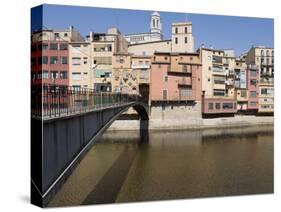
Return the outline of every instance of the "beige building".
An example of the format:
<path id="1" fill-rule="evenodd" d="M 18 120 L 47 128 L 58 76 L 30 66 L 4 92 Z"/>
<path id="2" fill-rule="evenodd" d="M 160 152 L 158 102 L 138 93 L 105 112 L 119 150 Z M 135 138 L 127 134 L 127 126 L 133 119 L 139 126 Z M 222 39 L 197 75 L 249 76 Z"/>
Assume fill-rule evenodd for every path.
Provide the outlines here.
<path id="1" fill-rule="evenodd" d="M 71 42 L 73 43 L 69 43 L 69 85 L 75 88 L 88 88 L 93 89 L 91 65 L 90 44 L 89 42 Z"/>
<path id="2" fill-rule="evenodd" d="M 248 64 L 252 64 L 257 66 L 259 70 L 259 90 L 258 94 L 259 104 L 258 112 L 263 113 L 272 113 L 274 110 L 274 49 L 263 46 L 255 46 L 257 47 L 252 47 L 249 51 L 246 57 L 246 63 Z"/>
<path id="3" fill-rule="evenodd" d="M 114 53 L 112 64 L 113 68 L 112 87 L 114 92 L 119 92 L 123 93 L 136 94 L 138 93 L 138 74 L 137 70 L 131 68 L 131 55 L 126 53 L 116 53 L 115 55 Z"/>
<path id="4" fill-rule="evenodd" d="M 91 64 L 91 68 L 93 73 L 92 81 L 93 87 L 96 91 L 101 91 L 108 92 L 112 91 L 112 85 L 113 81 L 112 74 L 113 68 L 112 64 L 113 60 L 113 55 L 116 53 L 127 53 L 127 49 L 128 43 L 118 30 L 117 28 L 111 28 L 105 33 L 95 33 L 91 32 L 87 39 L 90 43 Z"/>
<path id="5" fill-rule="evenodd" d="M 134 55 L 132 56 L 131 57 L 131 66 L 132 70 L 137 72 L 138 79 L 138 90 L 139 94 L 141 94 L 145 101 L 150 102 L 149 99 L 150 80 L 151 68 L 151 56 L 144 56 L 138 55 Z"/>
<path id="6" fill-rule="evenodd" d="M 202 108 L 203 117 L 208 116 L 218 116 L 219 114 L 232 115 L 237 111 L 236 105 L 237 103 L 235 98 L 234 79 L 235 79 L 234 72 L 234 59 L 233 55 L 228 52 L 225 53 L 224 50 L 219 50 L 208 48 L 202 47 L 198 50 L 200 54 L 202 66 L 202 104 Z"/>
<path id="7" fill-rule="evenodd" d="M 192 34 L 192 23 L 190 22 L 181 22 L 177 23 L 172 23 L 172 52 L 194 52 L 194 38 Z"/>
<path id="8" fill-rule="evenodd" d="M 161 41 L 156 41 L 144 43 L 134 44 L 130 44 L 128 47 L 128 52 L 134 55 L 151 56 L 155 53 L 153 52 L 171 52 L 171 46 L 172 41 L 170 40 L 163 40 Z"/>

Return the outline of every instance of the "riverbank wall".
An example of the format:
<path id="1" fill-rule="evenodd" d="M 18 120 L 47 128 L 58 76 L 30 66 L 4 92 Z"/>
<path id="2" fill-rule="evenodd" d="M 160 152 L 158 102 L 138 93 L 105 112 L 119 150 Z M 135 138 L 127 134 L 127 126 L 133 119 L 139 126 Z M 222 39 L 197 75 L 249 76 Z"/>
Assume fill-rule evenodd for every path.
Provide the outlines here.
<path id="1" fill-rule="evenodd" d="M 158 130 L 189 129 L 197 129 L 220 128 L 225 128 L 249 126 L 270 125 L 274 125 L 274 117 L 270 116 L 235 116 L 233 117 L 225 117 L 208 119 L 198 118 L 189 118 L 184 120 L 182 119 L 167 119 L 163 120 L 159 119 L 150 119 L 147 125 L 149 130 Z M 140 120 L 115 120 L 112 124 L 108 129 L 108 131 L 125 130 L 140 130 Z"/>

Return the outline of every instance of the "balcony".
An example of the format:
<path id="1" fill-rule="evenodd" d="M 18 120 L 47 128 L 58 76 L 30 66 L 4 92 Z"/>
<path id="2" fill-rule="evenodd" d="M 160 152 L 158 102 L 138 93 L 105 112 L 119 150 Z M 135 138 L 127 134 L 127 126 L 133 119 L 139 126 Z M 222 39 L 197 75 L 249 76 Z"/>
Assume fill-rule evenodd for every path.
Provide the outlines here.
<path id="1" fill-rule="evenodd" d="M 131 68 L 134 69 L 149 69 L 150 67 L 150 65 L 148 64 L 132 64 Z"/>
<path id="2" fill-rule="evenodd" d="M 213 74 L 216 75 L 224 75 L 225 77 L 226 74 L 222 67 L 213 67 L 212 70 Z"/>
<path id="3" fill-rule="evenodd" d="M 178 86 L 179 87 L 191 87 L 192 85 L 191 78 L 190 77 L 186 78 L 188 77 L 182 77 L 181 79 L 177 80 Z"/>
<path id="4" fill-rule="evenodd" d="M 261 71 L 261 77 L 273 77 L 273 73 L 271 72 L 265 71 Z"/>
<path id="5" fill-rule="evenodd" d="M 260 85 L 273 85 L 274 84 L 274 80 L 272 79 L 262 79 L 264 78 L 260 79 Z"/>
<path id="6" fill-rule="evenodd" d="M 192 72 L 191 68 L 185 65 L 179 65 L 177 66 L 168 66 L 168 71 L 167 69 L 168 74 L 173 75 L 191 75 L 192 73 Z"/>
<path id="7" fill-rule="evenodd" d="M 218 64 L 222 64 L 222 57 L 218 56 L 213 56 L 213 58 L 212 62 Z"/>

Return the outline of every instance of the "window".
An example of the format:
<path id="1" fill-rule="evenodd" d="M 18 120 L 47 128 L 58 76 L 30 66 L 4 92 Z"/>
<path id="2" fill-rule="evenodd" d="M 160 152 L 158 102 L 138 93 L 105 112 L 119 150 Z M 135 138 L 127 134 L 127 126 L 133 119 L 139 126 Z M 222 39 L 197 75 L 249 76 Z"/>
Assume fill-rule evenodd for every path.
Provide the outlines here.
<path id="1" fill-rule="evenodd" d="M 68 62 L 67 61 L 67 57 L 65 56 L 61 56 L 60 59 L 60 64 L 67 64 Z"/>
<path id="2" fill-rule="evenodd" d="M 50 59 L 50 64 L 57 64 L 58 62 L 58 57 L 56 56 L 51 56 Z"/>
<path id="3" fill-rule="evenodd" d="M 54 80 L 58 78 L 58 71 L 51 71 L 51 79 Z"/>
<path id="4" fill-rule="evenodd" d="M 261 56 L 264 56 L 264 50 L 261 50 Z"/>
<path id="5" fill-rule="evenodd" d="M 60 79 L 67 79 L 67 71 L 61 71 L 60 74 Z"/>
<path id="6" fill-rule="evenodd" d="M 187 33 L 187 27 L 185 27 L 185 33 Z"/>
<path id="7" fill-rule="evenodd" d="M 233 109 L 234 107 L 233 103 L 223 103 L 223 104 L 222 108 L 225 109 Z"/>
<path id="8" fill-rule="evenodd" d="M 164 78 L 164 82 L 168 82 L 168 75 L 165 75 Z"/>
<path id="9" fill-rule="evenodd" d="M 188 43 L 188 39 L 189 38 L 185 37 L 185 43 Z"/>
<path id="10" fill-rule="evenodd" d="M 175 30 L 175 34 L 179 33 L 178 32 L 178 28 L 176 26 Z"/>
<path id="11" fill-rule="evenodd" d="M 35 80 L 36 78 L 36 73 L 32 73 L 32 77 L 31 75 L 32 80 Z"/>
<path id="12" fill-rule="evenodd" d="M 175 40 L 175 44 L 178 44 L 178 38 L 176 36 Z"/>
<path id="13" fill-rule="evenodd" d="M 42 43 L 42 50 L 44 51 L 48 50 L 48 44 L 46 43 Z"/>
<path id="14" fill-rule="evenodd" d="M 36 65 L 37 64 L 36 59 L 34 56 L 32 59 L 31 57 L 31 65 Z"/>
<path id="15" fill-rule="evenodd" d="M 266 56 L 269 56 L 269 50 L 266 51 Z"/>
<path id="16" fill-rule="evenodd" d="M 213 103 L 208 103 L 208 108 L 209 110 L 213 110 Z"/>
<path id="17" fill-rule="evenodd" d="M 80 63 L 81 57 L 72 57 L 72 65 L 80 65 Z"/>
<path id="18" fill-rule="evenodd" d="M 257 76 L 257 71 L 255 70 L 250 70 L 250 76 L 255 77 Z"/>
<path id="19" fill-rule="evenodd" d="M 60 46 L 60 50 L 67 50 L 68 48 L 67 44 L 65 43 L 61 43 Z"/>
<path id="20" fill-rule="evenodd" d="M 39 65 L 44 64 L 48 64 L 48 56 L 44 56 L 42 57 L 38 57 L 38 63 Z"/>
<path id="21" fill-rule="evenodd" d="M 80 85 L 74 85 L 72 86 L 74 90 L 75 91 L 79 91 L 81 87 Z"/>
<path id="22" fill-rule="evenodd" d="M 221 105 L 220 103 L 216 103 L 215 106 L 215 107 L 218 111 L 219 109 L 220 111 Z"/>
<path id="23" fill-rule="evenodd" d="M 55 38 L 59 38 L 59 33 L 54 33 Z"/>
<path id="24" fill-rule="evenodd" d="M 272 53 L 272 58 L 274 55 L 274 50 L 272 50 L 271 55 Z"/>
<path id="25" fill-rule="evenodd" d="M 268 95 L 269 94 L 267 88 L 261 88 L 261 94 L 264 95 Z"/>
<path id="26" fill-rule="evenodd" d="M 256 97 L 257 95 L 256 91 L 250 91 L 250 97 Z"/>
<path id="27" fill-rule="evenodd" d="M 217 84 L 225 84 L 225 77 L 214 77 L 214 83 Z"/>
<path id="28" fill-rule="evenodd" d="M 257 106 L 257 102 L 250 102 L 250 106 Z"/>
<path id="29" fill-rule="evenodd" d="M 73 72 L 72 75 L 73 80 L 81 80 L 81 73 L 79 72 Z"/>
<path id="30" fill-rule="evenodd" d="M 42 64 L 48 64 L 48 56 L 43 56 L 42 59 Z"/>
<path id="31" fill-rule="evenodd" d="M 162 96 L 163 94 L 163 100 L 167 100 L 167 90 L 163 90 Z"/>
<path id="32" fill-rule="evenodd" d="M 64 37 L 67 37 L 68 35 L 68 33 L 64 33 Z"/>
<path id="33" fill-rule="evenodd" d="M 257 84 L 257 80 L 253 79 L 251 80 L 250 81 L 251 86 L 252 85 L 256 85 Z"/>
<path id="34" fill-rule="evenodd" d="M 94 64 L 102 64 L 111 65 L 112 63 L 112 57 L 95 57 L 94 60 Z"/>
<path id="35" fill-rule="evenodd" d="M 50 50 L 57 50 L 58 48 L 58 47 L 57 43 L 50 43 Z"/>
<path id="36" fill-rule="evenodd" d="M 31 50 L 32 52 L 37 51 L 37 46 L 36 45 L 32 45 L 31 48 Z"/>
<path id="37" fill-rule="evenodd" d="M 183 88 L 179 89 L 179 90 L 181 98 L 182 97 L 188 97 L 192 96 L 192 89 L 190 88 Z"/>
<path id="38" fill-rule="evenodd" d="M 245 90 L 241 90 L 241 94 L 239 95 L 243 98 L 246 98 L 247 96 L 247 91 Z"/>
<path id="39" fill-rule="evenodd" d="M 45 70 L 41 73 L 43 73 L 42 78 L 44 79 L 48 79 L 49 78 L 49 74 L 47 70 Z"/>
<path id="40" fill-rule="evenodd" d="M 39 72 L 37 75 L 37 79 L 42 79 L 42 72 Z"/>
<path id="41" fill-rule="evenodd" d="M 95 44 L 94 49 L 95 52 L 111 52 L 112 50 L 112 44 Z"/>
<path id="42" fill-rule="evenodd" d="M 223 89 L 214 89 L 213 92 L 214 96 L 224 96 L 225 94 L 225 90 Z"/>

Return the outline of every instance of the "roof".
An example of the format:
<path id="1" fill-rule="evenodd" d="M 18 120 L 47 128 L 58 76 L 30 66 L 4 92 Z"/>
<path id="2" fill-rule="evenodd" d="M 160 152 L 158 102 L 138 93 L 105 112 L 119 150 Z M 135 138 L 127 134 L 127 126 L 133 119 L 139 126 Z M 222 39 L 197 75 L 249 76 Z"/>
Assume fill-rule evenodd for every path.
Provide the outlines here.
<path id="1" fill-rule="evenodd" d="M 140 33 L 132 33 L 123 35 L 126 37 L 127 36 L 132 36 L 136 35 L 136 36 L 140 35 L 151 34 L 159 34 L 161 33 L 153 32 L 144 32 Z"/>
<path id="2" fill-rule="evenodd" d="M 166 55 L 167 55 L 167 54 L 172 56 L 183 55 L 194 55 L 198 56 L 201 55 L 197 52 L 159 52 L 155 51 L 154 54 L 156 54 L 160 55 L 158 54 L 162 55 L 160 54 Z"/>
<path id="3" fill-rule="evenodd" d="M 172 40 L 170 39 L 168 40 L 164 40 L 154 41 L 139 43 L 131 44 L 127 45 L 129 46 L 144 45 L 148 44 L 157 43 L 165 42 L 169 42 Z"/>
<path id="4" fill-rule="evenodd" d="M 179 26 L 192 25 L 192 22 L 174 22 L 173 21 L 172 26 Z"/>
<path id="5" fill-rule="evenodd" d="M 160 16 L 160 14 L 156 11 L 152 13 L 151 16 Z"/>

